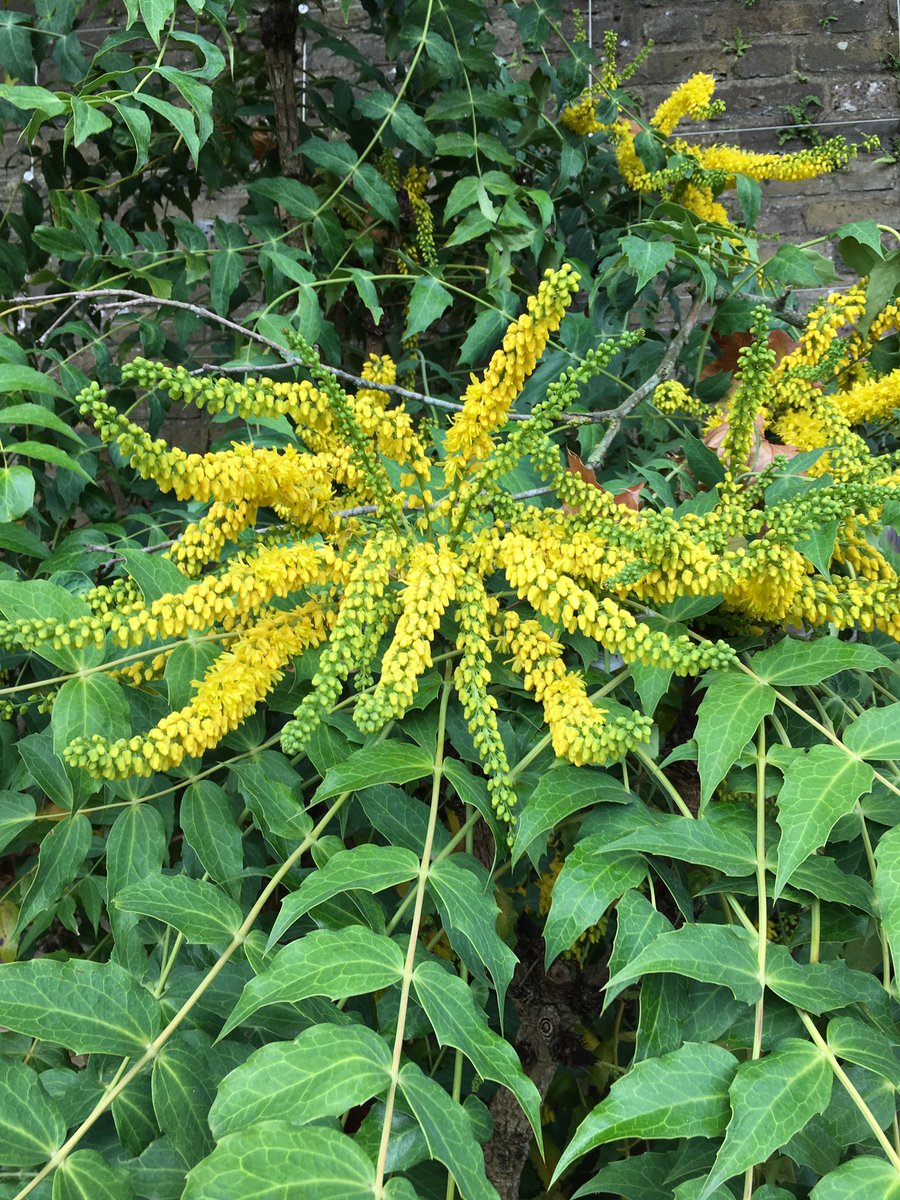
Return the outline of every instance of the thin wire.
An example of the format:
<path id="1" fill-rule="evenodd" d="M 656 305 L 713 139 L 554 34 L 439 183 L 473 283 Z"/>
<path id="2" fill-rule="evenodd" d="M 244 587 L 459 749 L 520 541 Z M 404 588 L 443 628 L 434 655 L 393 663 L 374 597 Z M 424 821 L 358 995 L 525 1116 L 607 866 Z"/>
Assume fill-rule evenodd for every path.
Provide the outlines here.
<path id="1" fill-rule="evenodd" d="M 588 47 L 593 49 L 593 0 L 588 0 Z M 898 0 L 898 6 L 900 6 L 900 0 Z"/>
<path id="2" fill-rule="evenodd" d="M 744 127 L 726 129 L 720 129 L 717 125 L 698 130 L 679 130 L 678 137 L 693 136 L 706 136 L 711 133 L 733 134 L 740 133 L 768 131 L 780 131 L 791 127 L 784 124 L 779 125 Z M 815 128 L 828 127 L 855 126 L 878 123 L 895 123 L 900 122 L 900 114 L 895 116 L 842 121 L 815 121 Z"/>

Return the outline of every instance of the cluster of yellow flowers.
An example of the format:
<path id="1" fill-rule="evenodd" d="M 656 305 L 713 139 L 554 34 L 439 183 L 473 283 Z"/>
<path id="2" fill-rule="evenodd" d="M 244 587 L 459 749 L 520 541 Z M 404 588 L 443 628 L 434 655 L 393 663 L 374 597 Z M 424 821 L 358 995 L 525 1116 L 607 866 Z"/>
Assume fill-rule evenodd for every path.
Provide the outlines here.
<path id="1" fill-rule="evenodd" d="M 738 174 L 757 180 L 803 180 L 829 173 L 847 165 L 858 149 L 838 136 L 819 145 L 788 153 L 756 153 L 726 144 L 703 146 L 671 137 L 684 119 L 707 120 L 724 112 L 724 102 L 713 99 L 715 80 L 706 73 L 695 73 L 660 103 L 646 125 L 622 113 L 609 122 L 598 119 L 597 102 L 609 97 L 619 81 L 614 72 L 603 71 L 599 82 L 593 84 L 562 111 L 560 122 L 577 135 L 605 134 L 613 142 L 620 174 L 628 186 L 636 192 L 659 194 L 663 199 L 675 201 L 705 221 L 730 228 L 732 223 L 724 206 L 715 198 L 723 191 L 735 188 Z M 660 170 L 646 166 L 635 140 L 642 133 L 659 135 L 659 148 L 667 157 L 667 165 Z"/>
<path id="2" fill-rule="evenodd" d="M 594 705 L 582 674 L 568 666 L 564 632 L 585 637 L 626 661 L 693 674 L 735 662 L 729 643 L 692 638 L 680 627 L 652 621 L 653 610 L 681 595 L 724 597 L 725 607 L 754 621 L 878 629 L 900 639 L 897 575 L 869 537 L 887 498 L 897 495 L 895 463 L 857 450 L 851 418 L 886 413 L 895 381 L 867 376 L 864 361 L 872 340 L 897 326 L 895 307 L 861 334 L 859 296 L 837 295 L 814 312 L 796 350 L 775 364 L 763 311 L 757 314 L 753 343 L 741 352 L 722 451 L 727 473 L 708 512 L 632 509 L 564 466 L 554 433 L 584 384 L 639 335 L 611 337 L 551 384 L 528 418 L 498 435 L 580 281 L 568 265 L 548 273 L 480 379 L 473 379 L 443 443 L 429 444 L 405 411 L 375 386 L 349 397 L 301 338 L 295 346 L 315 383 L 205 381 L 144 363 L 131 367 L 130 378 L 233 413 L 285 415 L 297 425 L 295 443 L 279 451 L 237 444 L 217 454 L 188 455 L 150 438 L 89 387 L 81 399 L 105 441 L 116 443 L 142 474 L 180 497 L 209 502 L 209 510 L 180 539 L 171 557 L 184 573 L 184 587 L 147 603 L 127 578 L 86 593 L 89 613 L 70 622 L 26 618 L 0 625 L 0 640 L 40 652 L 43 645 L 141 647 L 141 662 L 118 672 L 118 679 L 150 687 L 174 646 L 201 635 L 224 643 L 187 705 L 141 735 L 111 740 L 98 735 L 69 744 L 66 760 L 107 779 L 163 771 L 214 747 L 264 700 L 295 656 L 317 650 L 311 684 L 281 734 L 284 751 L 299 754 L 356 672 L 355 721 L 367 735 L 408 713 L 442 632 L 441 652 L 456 660 L 453 678 L 499 819 L 509 821 L 516 798 L 491 689 L 497 660 L 507 663 L 539 702 L 556 753 L 577 764 L 612 762 L 649 737 L 650 718 L 609 701 Z M 763 508 L 759 482 L 747 468 L 749 443 L 761 419 L 778 427 L 807 420 L 807 437 L 827 449 L 837 480 Z M 524 457 L 548 483 L 550 498 L 510 496 L 503 479 Z M 827 577 L 802 551 L 804 540 L 831 523 L 838 531 Z M 681 385 L 666 383 L 656 394 L 661 408 L 708 414 Z M 392 384 L 395 366 L 387 357 L 373 357 L 363 371 L 367 382 Z M 391 482 L 405 471 L 419 487 L 415 498 Z M 375 511 L 340 515 L 359 501 Z M 845 390 L 832 390 L 848 370 L 854 381 Z M 818 381 L 824 364 L 835 378 Z"/>

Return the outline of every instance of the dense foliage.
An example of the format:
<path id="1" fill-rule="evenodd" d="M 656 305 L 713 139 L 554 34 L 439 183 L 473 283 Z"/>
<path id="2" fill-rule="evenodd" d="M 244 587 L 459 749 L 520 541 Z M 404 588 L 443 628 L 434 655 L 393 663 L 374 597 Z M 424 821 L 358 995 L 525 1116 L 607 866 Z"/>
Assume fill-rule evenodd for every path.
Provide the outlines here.
<path id="1" fill-rule="evenodd" d="M 577 33 L 564 59 L 545 51 L 564 23 L 550 5 L 512 10 L 522 42 L 514 60 L 498 58 L 484 8 L 473 2 L 372 6 L 389 68 L 374 65 L 322 26 L 308 25 L 357 75 L 313 80 L 300 98 L 320 124 L 291 129 L 284 91 L 286 7 L 271 3 L 261 21 L 225 6 L 134 0 L 127 23 L 85 60 L 76 3 L 1 15 L 2 118 L 27 122 L 35 166 L 0 227 L 6 328 L 0 347 L 4 464 L 0 469 L 0 645 L 4 669 L 0 809 L 0 1195 L 208 1200 L 617 1196 L 630 1200 L 880 1200 L 900 1187 L 895 1006 L 900 962 L 899 462 L 893 414 L 900 401 L 899 262 L 872 221 L 837 231 L 839 259 L 859 279 L 799 314 L 789 289 L 834 281 L 832 262 L 809 247 L 783 246 L 761 265 L 754 233 L 764 181 L 848 168 L 857 149 L 839 140 L 788 156 L 685 141 L 682 123 L 717 115 L 713 79 L 697 73 L 645 118 L 629 89 L 644 56 L 623 67 L 609 37 L 597 62 Z M 157 435 L 165 415 L 187 407 L 207 413 L 213 448 L 194 454 Z M 191 218 L 203 182 L 214 196 L 249 179 L 246 205 L 206 235 Z"/>

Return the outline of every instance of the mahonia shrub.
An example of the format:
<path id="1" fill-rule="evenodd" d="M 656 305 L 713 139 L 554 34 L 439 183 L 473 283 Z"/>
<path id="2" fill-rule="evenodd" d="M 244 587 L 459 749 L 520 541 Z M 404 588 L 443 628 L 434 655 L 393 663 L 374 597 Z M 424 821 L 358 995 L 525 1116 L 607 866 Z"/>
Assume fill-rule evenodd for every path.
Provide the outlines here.
<path id="1" fill-rule="evenodd" d="M 290 333 L 294 379 L 206 374 L 135 358 L 113 395 L 90 383 L 76 402 L 113 458 L 186 506 L 187 522 L 174 542 L 104 554 L 97 581 L 76 570 L 0 582 L 8 758 L 0 809 L 13 880 L 0 904 L 1 1194 L 79 1196 L 236 1200 L 267 1195 L 362 1197 L 588 1195 L 832 1200 L 893 1195 L 898 1179 L 894 1005 L 900 920 L 896 668 L 900 630 L 897 455 L 885 430 L 899 376 L 884 348 L 898 327 L 895 302 L 868 313 L 860 287 L 828 296 L 789 346 L 759 304 L 724 399 L 712 404 L 679 380 L 645 381 L 646 429 L 674 424 L 685 461 L 671 454 L 622 493 L 605 487 L 566 442 L 588 422 L 616 428 L 632 409 L 590 410 L 592 381 L 642 352 L 640 332 L 608 335 L 545 381 L 529 412 L 518 407 L 582 282 L 569 264 L 550 270 L 447 419 L 411 417 L 389 356 L 373 354 L 351 394 L 303 337 Z M 130 415 L 135 393 L 168 395 L 249 430 L 221 450 L 193 455 L 148 434 Z"/>

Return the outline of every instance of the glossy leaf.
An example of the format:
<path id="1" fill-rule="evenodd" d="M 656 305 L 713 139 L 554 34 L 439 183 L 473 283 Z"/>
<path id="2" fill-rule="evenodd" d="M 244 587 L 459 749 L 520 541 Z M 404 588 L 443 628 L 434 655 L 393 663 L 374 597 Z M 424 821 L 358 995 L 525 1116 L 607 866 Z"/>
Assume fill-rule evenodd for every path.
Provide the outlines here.
<path id="1" fill-rule="evenodd" d="M 774 1151 L 784 1144 L 827 1106 L 831 1095 L 833 1076 L 827 1060 L 812 1043 L 799 1039 L 784 1039 L 773 1052 L 760 1059 L 739 1064 L 729 1090 L 732 1117 L 716 1160 L 698 1199 L 703 1200 L 712 1195 L 717 1187 L 751 1166 L 765 1162 Z"/>
<path id="2" fill-rule="evenodd" d="M 154 1060 L 151 1081 L 152 1104 L 159 1126 L 173 1147 L 190 1166 L 212 1150 L 213 1140 L 206 1118 L 215 1095 L 215 1082 L 209 1067 L 209 1039 L 198 1031 L 177 1034 L 168 1041 Z"/>
<path id="3" fill-rule="evenodd" d="M 797 638 L 785 637 L 770 648 L 755 655 L 752 660 L 752 668 L 761 679 L 774 686 L 790 686 L 815 685 L 843 670 L 873 671 L 888 664 L 884 656 L 873 647 L 861 642 L 856 643 L 846 642 L 833 637 L 823 637 L 808 641 Z"/>
<path id="4" fill-rule="evenodd" d="M 600 803 L 628 803 L 632 797 L 622 784 L 607 774 L 564 763 L 547 773 L 540 779 L 520 816 L 513 851 L 513 861 L 517 861 L 530 846 L 571 814 Z"/>
<path id="5" fill-rule="evenodd" d="M 729 1088 L 737 1067 L 737 1060 L 725 1050 L 713 1044 L 687 1043 L 671 1053 L 638 1063 L 612 1085 L 608 1096 L 582 1121 L 561 1157 L 554 1176 L 558 1177 L 574 1162 L 599 1145 L 626 1138 L 640 1138 L 718 1137 L 724 1132 L 729 1118 Z"/>
<path id="6" fill-rule="evenodd" d="M 97 1150 L 81 1149 L 70 1154 L 55 1172 L 53 1179 L 52 1200 L 132 1200 L 135 1194 L 126 1169 L 111 1167 Z"/>
<path id="7" fill-rule="evenodd" d="M 243 868 L 243 843 L 240 830 L 228 797 L 221 787 L 209 780 L 199 780 L 185 790 L 180 809 L 180 823 L 185 839 L 213 880 L 222 885 L 233 883 L 240 875 Z"/>
<path id="8" fill-rule="evenodd" d="M 660 934 L 608 982 L 605 1003 L 610 1003 L 623 988 L 646 974 L 672 972 L 703 982 L 718 984 L 729 988 L 735 998 L 751 1005 L 757 1000 L 760 990 L 755 944 L 744 929 L 732 926 L 694 924 Z"/>
<path id="9" fill-rule="evenodd" d="M 440 1044 L 461 1050 L 470 1061 L 480 1077 L 500 1083 L 516 1096 L 532 1127 L 540 1150 L 542 1144 L 540 1113 L 540 1094 L 531 1079 L 525 1073 L 512 1045 L 489 1028 L 485 1015 L 477 1005 L 470 988 L 458 975 L 450 973 L 433 962 L 422 962 L 415 971 L 413 981 L 417 998 L 424 1009 Z"/>
<path id="10" fill-rule="evenodd" d="M 900 756 L 900 701 L 885 706 L 869 708 L 853 721 L 843 732 L 842 739 L 848 749 L 863 758 L 877 761 L 892 760 Z"/>
<path id="11" fill-rule="evenodd" d="M 399 979 L 403 969 L 403 955 L 399 946 L 386 937 L 357 926 L 339 930 L 316 930 L 280 950 L 266 970 L 247 984 L 237 1005 L 227 1020 L 220 1036 L 224 1036 L 260 1008 L 274 1003 L 295 1002 L 314 996 L 324 996 L 333 1000 L 367 993 L 386 988 Z"/>
<path id="12" fill-rule="evenodd" d="M 240 926 L 243 918 L 240 908 L 215 885 L 181 875 L 156 875 L 131 883 L 117 894 L 113 902 L 115 907 L 124 911 L 133 912 L 165 922 L 183 934 L 188 943 L 207 945 L 228 944 Z"/>
<path id="13" fill-rule="evenodd" d="M 78 1054 L 97 1053 L 128 1055 L 141 1054 L 161 1028 L 160 1004 L 124 970 L 115 963 L 71 960 L 60 962 L 44 958 L 7 964 L 3 968 L 3 986 L 0 990 L 0 1023 L 17 1032 L 61 1045 Z"/>
<path id="14" fill-rule="evenodd" d="M 900 1200 L 900 1173 L 885 1159 L 863 1155 L 849 1160 L 823 1178 L 811 1191 L 809 1200 L 863 1200 Z"/>
<path id="15" fill-rule="evenodd" d="M 773 712 L 776 694 L 770 687 L 738 672 L 727 671 L 707 676 L 710 681 L 699 708 L 695 737 L 698 747 L 698 765 L 702 787 L 702 803 L 706 803 L 747 744 L 754 736 L 761 721 Z"/>
<path id="16" fill-rule="evenodd" d="M 385 741 L 372 746 L 366 747 L 351 754 L 344 762 L 329 768 L 315 794 L 315 800 L 324 800 L 348 791 L 354 791 L 384 783 L 404 784 L 432 774 L 434 767 L 433 755 L 415 744 L 392 741 Z"/>
<path id="17" fill-rule="evenodd" d="M 546 960 L 548 964 L 564 951 L 570 949 L 585 930 L 599 921 L 611 904 L 628 890 L 637 887 L 645 877 L 647 868 L 642 858 L 634 853 L 607 854 L 609 843 L 601 834 L 582 839 L 572 848 L 553 886 L 550 910 L 545 925 Z"/>
<path id="18" fill-rule="evenodd" d="M 875 852 L 876 864 L 875 887 L 876 897 L 880 911 L 882 926 L 887 937 L 896 970 L 900 965 L 900 826 L 896 826 L 882 836 Z"/>
<path id="19" fill-rule="evenodd" d="M 827 1040 L 830 1047 L 837 1056 L 847 1062 L 861 1066 L 889 1081 L 895 1088 L 900 1089 L 900 1056 L 897 1049 L 897 1043 L 856 1016 L 843 1015 L 828 1022 Z"/>
<path id="20" fill-rule="evenodd" d="M 35 875 L 20 910 L 17 929 L 21 930 L 46 909 L 51 908 L 61 897 L 65 888 L 76 876 L 90 849 L 92 837 L 91 824 L 85 816 L 72 816 L 56 824 L 42 841 Z"/>
<path id="21" fill-rule="evenodd" d="M 60 1113 L 41 1087 L 37 1073 L 29 1066 L 4 1056 L 0 1058 L 0 1159 L 6 1167 L 31 1167 L 41 1164 L 53 1155 L 62 1144 L 66 1133 L 66 1125 Z"/>
<path id="22" fill-rule="evenodd" d="M 382 1093 L 390 1083 L 391 1053 L 384 1039 L 371 1030 L 358 1026 L 341 1027 L 320 1025 L 304 1030 L 293 1042 L 273 1042 L 260 1048 L 221 1082 L 209 1116 L 210 1127 L 217 1140 L 252 1124 L 290 1114 L 291 1123 L 300 1125 L 326 1117 L 336 1117 Z"/>
<path id="23" fill-rule="evenodd" d="M 354 890 L 361 890 L 373 894 L 413 879 L 419 871 L 419 860 L 412 851 L 399 847 L 384 847 L 367 844 L 347 850 L 338 851 L 320 868 L 306 878 L 298 890 L 284 899 L 268 940 L 270 946 L 277 942 L 285 930 L 312 908 L 343 892 Z"/>
<path id="24" fill-rule="evenodd" d="M 771 990 L 788 1002 L 817 1015 L 844 1007 L 855 1002 L 878 1004 L 882 997 L 882 987 L 870 973 L 851 969 L 841 959 L 825 963 L 797 963 L 785 946 L 770 945 L 767 953 L 766 984 Z"/>
<path id="25" fill-rule="evenodd" d="M 847 754 L 838 747 L 819 743 L 793 762 L 786 772 L 783 785 L 778 795 L 778 809 L 777 820 L 782 832 L 778 848 L 778 865 L 775 884 L 775 898 L 779 896 L 798 865 L 826 842 L 834 826 L 840 819 L 853 811 L 861 795 L 872 787 L 873 769 Z"/>

